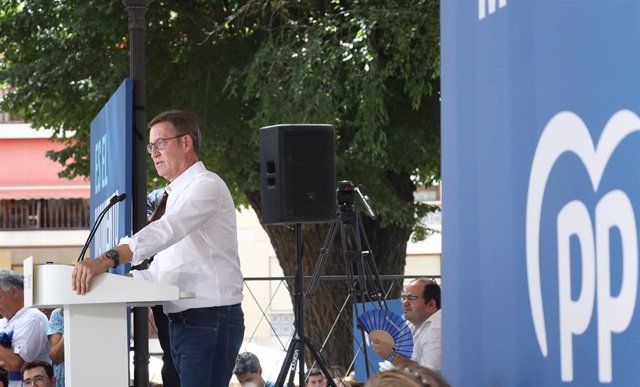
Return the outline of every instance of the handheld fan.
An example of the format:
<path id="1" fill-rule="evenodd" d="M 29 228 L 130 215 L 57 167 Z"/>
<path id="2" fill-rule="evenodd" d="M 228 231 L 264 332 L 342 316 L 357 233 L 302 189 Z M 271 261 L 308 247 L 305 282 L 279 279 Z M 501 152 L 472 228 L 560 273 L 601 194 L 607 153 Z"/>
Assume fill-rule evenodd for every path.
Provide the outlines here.
<path id="1" fill-rule="evenodd" d="M 413 339 L 411 331 L 405 320 L 397 314 L 385 309 L 375 309 L 364 312 L 358 317 L 358 321 L 363 329 L 368 333 L 369 337 L 391 344 L 397 353 L 407 358 L 411 358 L 413 350 Z"/>

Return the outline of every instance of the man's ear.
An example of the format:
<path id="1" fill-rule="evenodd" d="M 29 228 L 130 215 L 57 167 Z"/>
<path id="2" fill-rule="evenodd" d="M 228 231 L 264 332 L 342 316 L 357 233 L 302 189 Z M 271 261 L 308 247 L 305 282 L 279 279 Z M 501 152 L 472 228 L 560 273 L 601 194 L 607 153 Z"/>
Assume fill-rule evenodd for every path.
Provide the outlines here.
<path id="1" fill-rule="evenodd" d="M 193 144 L 193 139 L 190 135 L 186 134 L 183 138 L 184 139 L 185 147 L 188 151 L 188 149 L 193 149 L 194 143 Z"/>
<path id="2" fill-rule="evenodd" d="M 425 302 L 426 306 L 432 308 L 437 308 L 436 301 L 436 300 L 432 298 L 428 301 Z"/>
<path id="3" fill-rule="evenodd" d="M 257 374 L 262 375 L 263 370 L 262 369 L 260 366 L 256 371 Z"/>

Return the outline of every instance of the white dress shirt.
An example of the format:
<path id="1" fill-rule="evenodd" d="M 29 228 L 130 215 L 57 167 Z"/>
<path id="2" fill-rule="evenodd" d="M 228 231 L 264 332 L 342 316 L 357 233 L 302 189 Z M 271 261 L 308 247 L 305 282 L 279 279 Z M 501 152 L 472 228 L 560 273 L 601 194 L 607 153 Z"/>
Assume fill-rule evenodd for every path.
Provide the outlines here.
<path id="1" fill-rule="evenodd" d="M 426 319 L 417 329 L 412 323 L 407 322 L 413 334 L 414 346 L 411 359 L 417 362 L 422 366 L 430 368 L 440 373 L 441 365 L 441 310 L 439 310 Z"/>
<path id="2" fill-rule="evenodd" d="M 37 360 L 45 361 L 50 363 L 49 354 L 50 347 L 47 335 L 48 319 L 39 309 L 23 307 L 9 321 L 5 318 L 0 319 L 0 331 L 7 333 L 12 332 L 12 348 L 15 354 L 19 355 L 25 362 Z M 22 386 L 22 382 L 11 380 L 8 387 L 18 387 Z"/>
<path id="3" fill-rule="evenodd" d="M 130 238 L 125 238 L 133 254 L 132 264 L 137 264 L 155 254 L 155 259 L 148 270 L 131 272 L 134 276 L 162 283 L 176 285 L 182 292 L 195 292 L 195 298 L 172 301 L 168 301 L 163 304 L 165 313 L 176 313 L 187 309 L 238 304 L 242 301 L 243 278 L 241 273 L 238 252 L 236 212 L 229 190 L 223 180 L 216 174 L 207 170 L 201 162 L 197 162 L 176 178 L 166 189 L 169 194 L 165 213 L 163 217 L 151 223 Z"/>

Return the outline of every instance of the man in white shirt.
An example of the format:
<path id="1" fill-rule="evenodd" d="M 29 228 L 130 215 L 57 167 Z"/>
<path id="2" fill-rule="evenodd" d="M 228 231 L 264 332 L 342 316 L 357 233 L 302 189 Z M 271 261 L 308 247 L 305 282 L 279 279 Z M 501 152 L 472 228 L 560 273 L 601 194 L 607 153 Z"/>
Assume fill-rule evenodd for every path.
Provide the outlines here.
<path id="1" fill-rule="evenodd" d="M 195 298 L 164 302 L 163 308 L 169 319 L 169 330 L 174 364 L 179 374 L 182 387 L 202 386 L 227 387 L 231 376 L 244 334 L 244 317 L 241 307 L 243 282 L 238 255 L 236 217 L 235 207 L 227 186 L 218 175 L 207 170 L 198 159 L 200 133 L 196 118 L 190 113 L 175 110 L 162 113 L 150 121 L 150 142 L 147 147 L 159 175 L 171 182 L 166 189 L 168 197 L 164 216 L 148 225 L 113 249 L 94 259 L 81 262 L 75 266 L 72 276 L 72 288 L 80 295 L 89 291 L 92 278 L 126 261 L 136 265 L 155 254 L 153 263 L 148 270 L 132 272 L 135 277 L 178 286 L 182 292 L 195 292 Z"/>
<path id="2" fill-rule="evenodd" d="M 4 269 L 0 271 L 0 313 L 4 318 L 0 319 L 0 361 L 9 372 L 9 387 L 18 387 L 22 386 L 21 368 L 25 362 L 37 360 L 49 362 L 49 342 L 47 336 L 48 319 L 41 311 L 35 308 L 24 307 L 24 282 L 23 277 L 9 270 Z"/>
<path id="3" fill-rule="evenodd" d="M 379 356 L 393 363 L 395 367 L 417 364 L 440 372 L 441 342 L 441 320 L 440 287 L 436 282 L 426 278 L 419 278 L 408 284 L 402 296 L 404 314 L 413 334 L 414 344 L 413 353 L 410 360 L 397 353 L 390 344 L 374 339 L 372 347 Z"/>

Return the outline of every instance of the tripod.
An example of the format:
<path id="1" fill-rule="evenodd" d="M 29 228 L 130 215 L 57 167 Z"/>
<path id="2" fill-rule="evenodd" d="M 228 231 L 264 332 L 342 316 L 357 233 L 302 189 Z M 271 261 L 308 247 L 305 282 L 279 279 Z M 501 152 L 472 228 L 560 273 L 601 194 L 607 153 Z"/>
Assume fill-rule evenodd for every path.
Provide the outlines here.
<path id="1" fill-rule="evenodd" d="M 380 307 L 387 309 L 383 289 L 371 250 L 365 234 L 361 219 L 354 209 L 355 193 L 357 193 L 371 216 L 375 220 L 375 214 L 358 188 L 353 186 L 350 181 L 340 181 L 336 192 L 339 208 L 337 221 L 331 224 L 329 231 L 323 243 L 318 260 L 311 279 L 306 298 L 302 295 L 302 248 L 301 225 L 296 223 L 296 268 L 294 299 L 295 334 L 290 344 L 276 383 L 277 387 L 284 386 L 287 368 L 290 372 L 288 387 L 292 387 L 297 361 L 299 374 L 299 386 L 303 386 L 305 381 L 304 368 L 304 345 L 309 349 L 319 367 L 327 379 L 329 387 L 337 387 L 322 357 L 304 334 L 304 312 L 308 306 L 309 300 L 314 294 L 317 287 L 332 245 L 339 229 L 348 285 L 348 291 L 355 299 L 356 316 L 360 314 L 360 310 L 364 311 L 364 303 L 368 300 L 377 300 Z M 368 356 L 367 352 L 363 351 L 365 359 L 367 378 L 369 377 Z M 362 343 L 366 340 L 363 328 L 358 324 L 362 337 Z M 362 240 L 366 249 L 364 251 Z"/>
<path id="2" fill-rule="evenodd" d="M 354 207 L 354 193 L 357 193 L 362 202 L 365 206 L 371 218 L 375 219 L 376 215 L 367 201 L 358 188 L 353 186 L 350 181 L 341 181 L 338 183 L 337 198 L 339 207 L 338 220 L 331 225 L 322 247 L 307 293 L 304 308 L 305 310 L 316 290 L 328 256 L 338 231 L 340 230 L 342 253 L 345 264 L 345 272 L 347 277 L 348 293 L 354 300 L 355 315 L 358 316 L 365 311 L 365 303 L 370 300 L 377 301 L 380 308 L 387 309 L 385 295 L 373 254 L 366 236 L 362 220 Z M 366 350 L 363 350 L 367 380 L 370 375 L 368 354 Z M 357 325 L 361 334 L 362 343 L 366 342 L 365 331 L 359 323 Z"/>
<path id="3" fill-rule="evenodd" d="M 295 225 L 296 239 L 296 269 L 294 295 L 294 324 L 295 334 L 291 341 L 284 361 L 276 382 L 276 386 L 280 387 L 284 386 L 287 368 L 291 369 L 288 386 L 292 387 L 296 368 L 296 362 L 298 362 L 299 380 L 299 386 L 301 387 L 305 384 L 304 361 L 304 345 L 308 348 L 327 379 L 330 387 L 337 387 L 332 379 L 325 363 L 320 354 L 313 346 L 309 340 L 304 334 L 304 297 L 302 291 L 302 282 L 303 278 L 302 269 L 302 235 L 301 226 L 299 223 Z"/>

